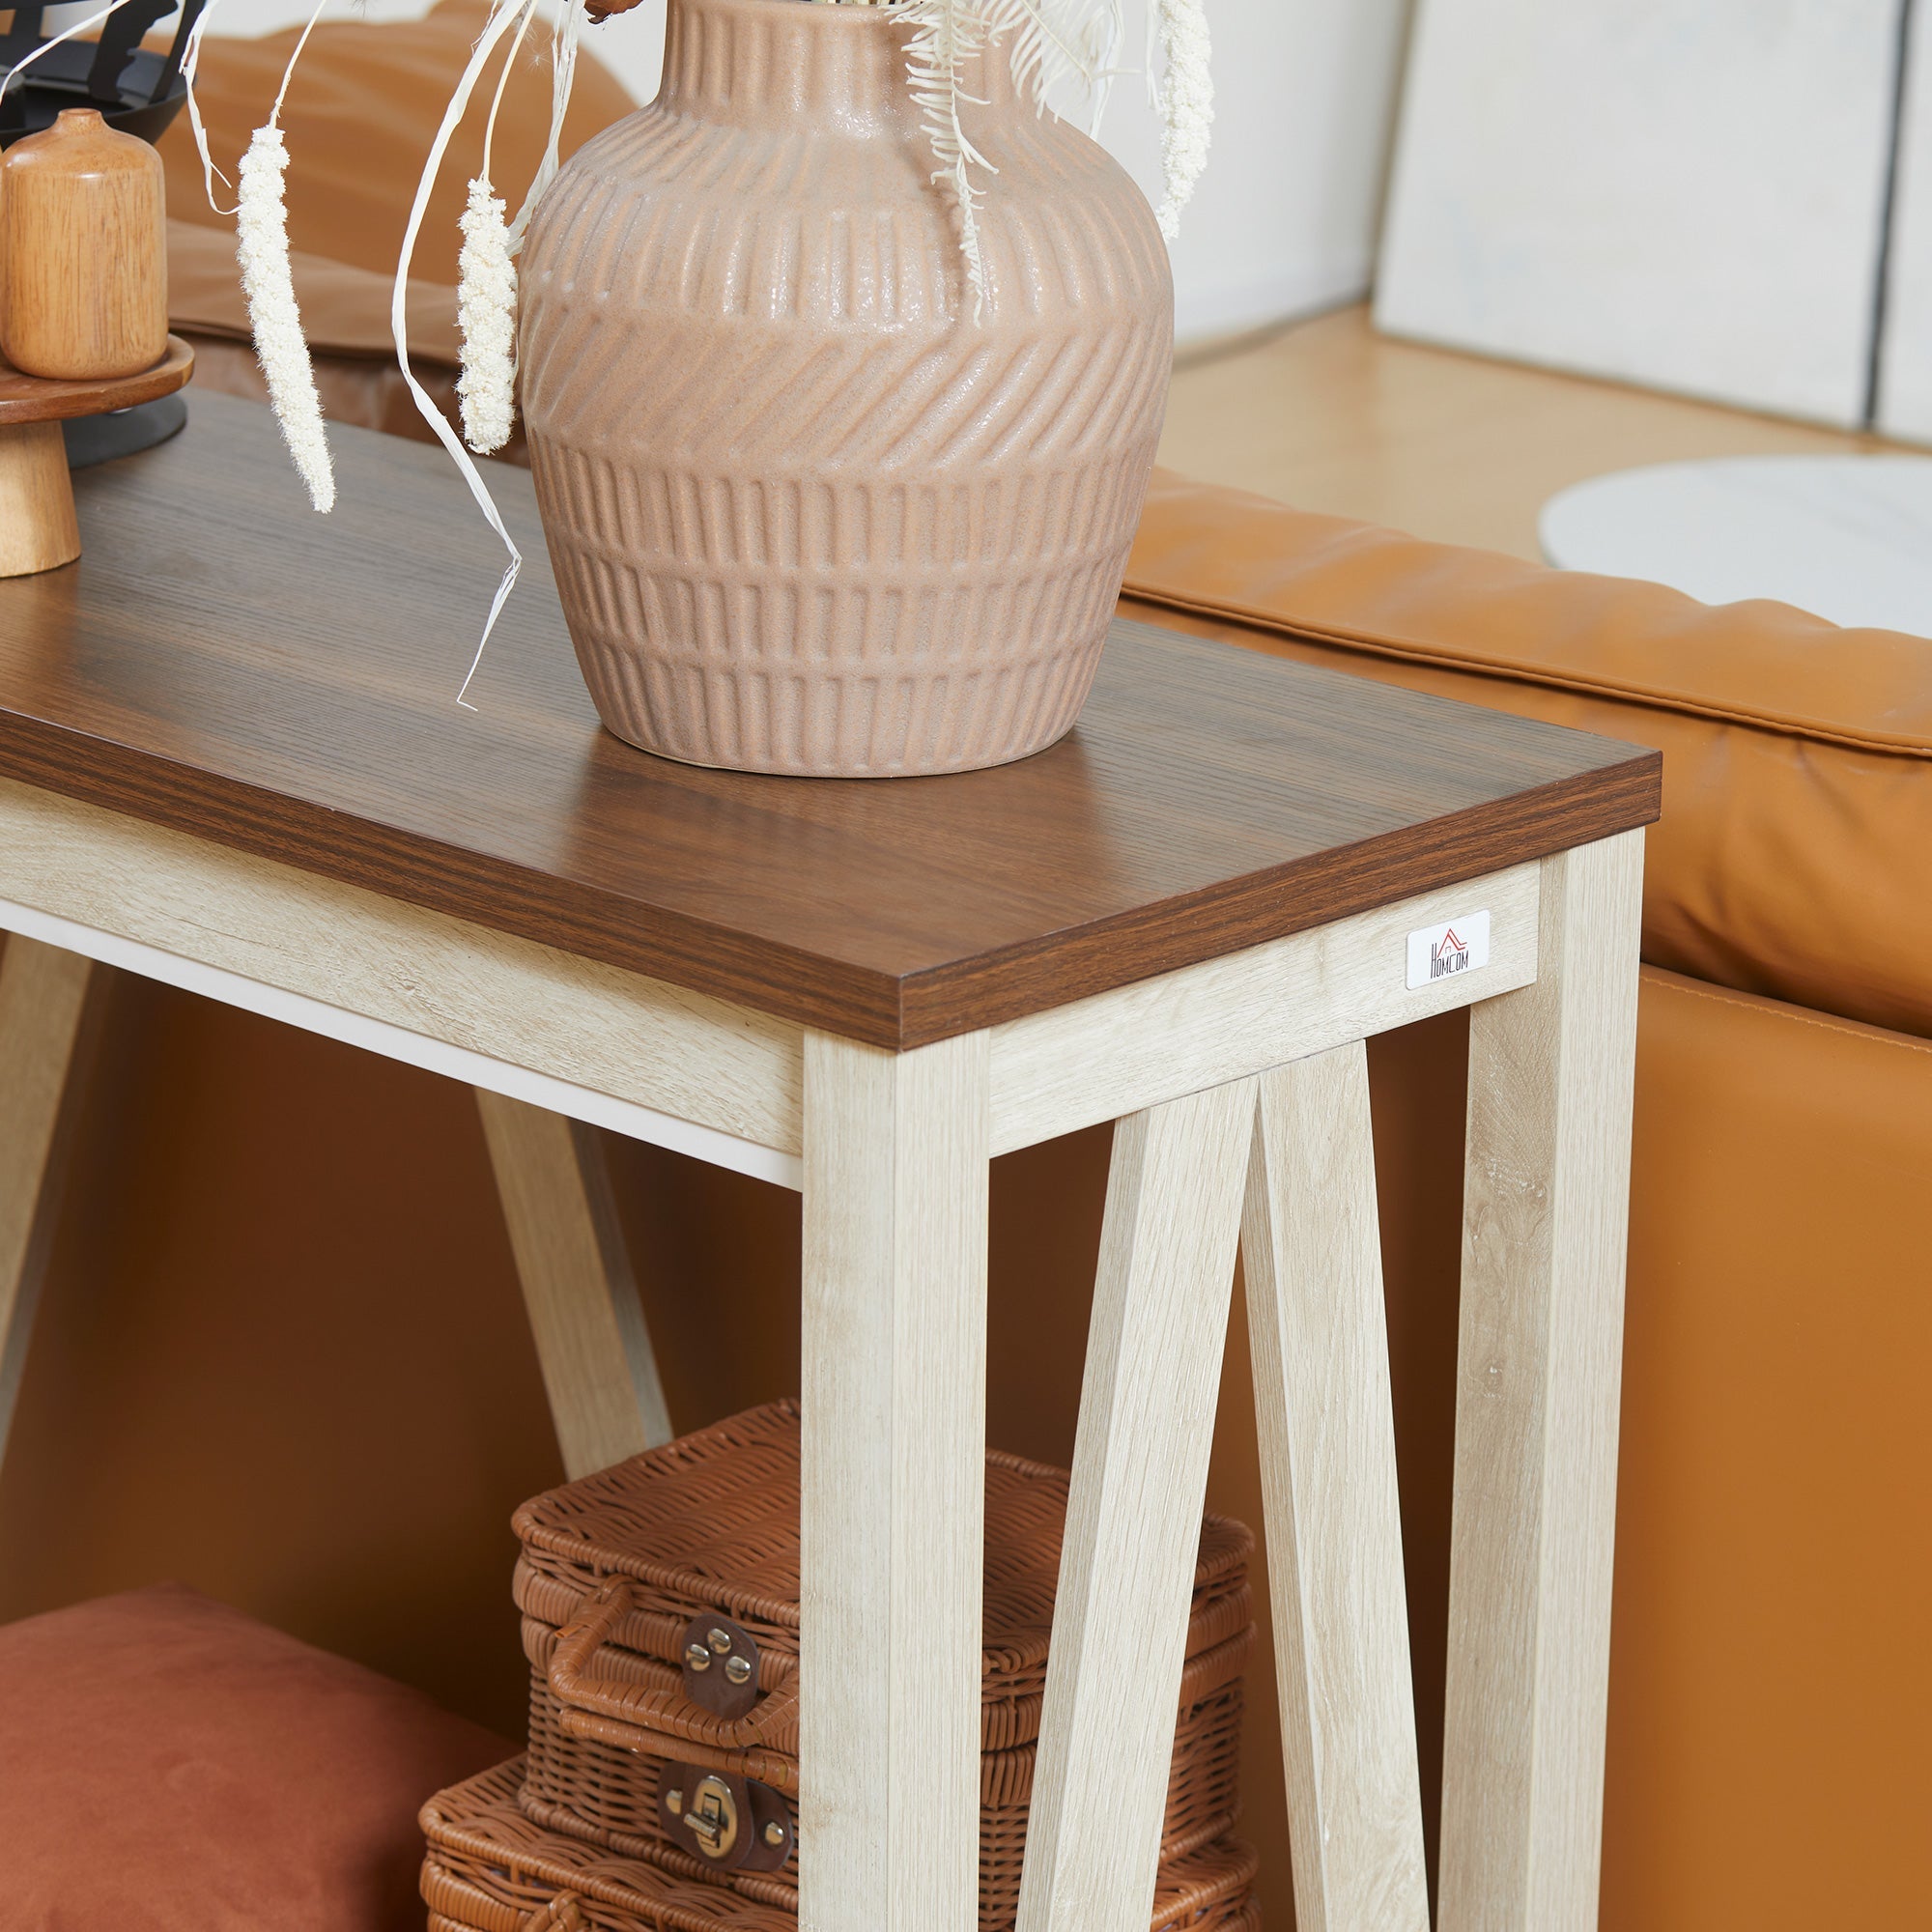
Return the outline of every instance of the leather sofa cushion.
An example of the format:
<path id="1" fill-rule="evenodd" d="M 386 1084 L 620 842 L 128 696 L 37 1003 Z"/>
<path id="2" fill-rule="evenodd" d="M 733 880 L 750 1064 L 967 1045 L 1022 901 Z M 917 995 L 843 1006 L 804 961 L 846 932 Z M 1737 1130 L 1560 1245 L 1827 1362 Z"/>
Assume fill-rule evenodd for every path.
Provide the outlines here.
<path id="1" fill-rule="evenodd" d="M 306 334 L 317 354 L 393 361 L 390 317 L 393 272 L 381 273 L 306 251 L 291 249 L 292 277 Z M 196 337 L 249 343 L 252 337 L 231 233 L 170 216 L 167 225 L 170 325 Z M 452 369 L 460 362 L 455 287 L 412 277 L 408 289 L 406 312 L 412 358 Z"/>
<path id="2" fill-rule="evenodd" d="M 296 293 L 313 351 L 312 365 L 325 417 L 422 440 L 435 440 L 406 385 L 392 352 L 389 326 L 391 277 L 294 250 L 290 261 Z M 253 350 L 230 237 L 221 231 L 171 218 L 167 224 L 171 327 L 189 339 L 196 353 L 196 387 L 266 403 L 267 386 Z M 412 279 L 409 285 L 407 313 L 413 373 L 446 418 L 461 420 L 455 385 L 459 361 L 455 289 Z M 526 448 L 520 420 L 498 459 L 527 465 Z"/>
<path id="3" fill-rule="evenodd" d="M 487 0 L 446 0 L 419 22 L 323 21 L 310 36 L 281 115 L 290 155 L 287 193 L 291 248 L 387 279 L 393 276 L 415 185 L 449 97 L 488 15 Z M 210 39 L 204 43 L 197 93 L 214 162 L 231 183 L 252 132 L 267 119 L 298 29 L 255 40 Z M 506 90 L 493 151 L 494 184 L 513 213 L 533 175 L 548 134 L 551 86 L 546 31 L 539 26 L 526 45 Z M 413 272 L 426 281 L 455 286 L 460 241 L 458 223 L 470 177 L 478 171 L 491 87 L 479 86 L 446 154 L 417 244 Z M 232 220 L 210 210 L 191 128 L 184 113 L 157 144 L 165 165 L 168 213 L 178 219 L 232 231 Z M 635 106 L 622 85 L 582 49 L 561 149 L 565 155 Z M 321 350 L 334 347 L 327 334 L 312 327 L 311 340 Z M 378 324 L 388 314 L 386 293 L 374 314 Z M 232 208 L 234 194 L 216 182 L 216 193 Z"/>
<path id="4" fill-rule="evenodd" d="M 84 1605 L 0 1627 L 0 1920 L 13 1932 L 71 1932 L 105 1927 L 179 1932 L 420 1932 L 418 1806 L 439 1788 L 510 1756 L 512 1747 L 416 1692 L 265 1627 L 187 1590 L 169 1585 Z"/>
<path id="5" fill-rule="evenodd" d="M 1712 608 L 1652 583 L 1553 571 L 1502 555 L 1441 546 L 1157 472 L 1127 573 L 1125 613 L 1662 750 L 1663 819 L 1649 833 L 1644 913 L 1645 957 L 1696 978 L 1918 1035 L 1932 1035 L 1932 641 L 1897 633 L 1844 629 L 1769 601 Z"/>

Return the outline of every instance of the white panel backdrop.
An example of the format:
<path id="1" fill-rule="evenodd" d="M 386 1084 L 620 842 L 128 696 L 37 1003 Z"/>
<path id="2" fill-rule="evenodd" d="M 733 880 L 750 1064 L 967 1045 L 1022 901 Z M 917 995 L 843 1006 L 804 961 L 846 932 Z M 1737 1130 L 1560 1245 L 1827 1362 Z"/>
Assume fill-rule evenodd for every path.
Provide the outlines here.
<path id="1" fill-rule="evenodd" d="M 1360 298 L 1373 280 L 1377 233 L 1408 13 L 1408 0 L 1207 0 L 1218 99 L 1213 151 L 1174 249 L 1178 334 L 1183 339 L 1234 331 Z M 1158 125 L 1139 76 L 1117 85 L 1100 137 L 1153 198 L 1158 180 Z M 1146 0 L 1126 0 L 1128 57 L 1142 59 Z"/>
<path id="2" fill-rule="evenodd" d="M 1219 102 L 1213 155 L 1175 250 L 1179 333 L 1184 338 L 1231 332 L 1357 298 L 1367 292 L 1373 274 L 1377 231 L 1409 0 L 1208 0 Z M 656 92 L 662 51 L 663 7 L 645 0 L 633 12 L 590 31 L 584 43 L 641 102 Z M 1158 182 L 1158 127 L 1139 76 L 1117 84 L 1101 138 L 1151 194 Z M 212 30 L 248 38 L 273 32 L 305 18 L 314 0 L 220 0 Z M 338 0 L 326 17 L 416 18 L 429 11 L 429 0 Z M 1147 0 L 1125 0 L 1127 60 L 1141 63 Z"/>
<path id="3" fill-rule="evenodd" d="M 1404 103 L 1378 297 L 1378 322 L 1399 333 L 1845 425 L 1864 418 L 1901 0 L 1421 0 Z"/>
<path id="4" fill-rule="evenodd" d="M 1885 330 L 1881 347 L 1878 426 L 1887 434 L 1919 441 L 1932 441 L 1932 5 L 1920 0 L 1914 13 L 1903 95 Z"/>

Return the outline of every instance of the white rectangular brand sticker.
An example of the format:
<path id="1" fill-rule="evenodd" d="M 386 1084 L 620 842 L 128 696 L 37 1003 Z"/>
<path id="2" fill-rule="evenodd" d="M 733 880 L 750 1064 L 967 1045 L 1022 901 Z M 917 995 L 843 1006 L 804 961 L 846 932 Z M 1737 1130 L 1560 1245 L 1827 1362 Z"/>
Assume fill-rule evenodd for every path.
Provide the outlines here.
<path id="1" fill-rule="evenodd" d="M 1464 915 L 1447 923 L 1409 932 L 1406 943 L 1406 986 L 1413 991 L 1450 975 L 1478 971 L 1490 962 L 1490 912 L 1483 910 Z"/>

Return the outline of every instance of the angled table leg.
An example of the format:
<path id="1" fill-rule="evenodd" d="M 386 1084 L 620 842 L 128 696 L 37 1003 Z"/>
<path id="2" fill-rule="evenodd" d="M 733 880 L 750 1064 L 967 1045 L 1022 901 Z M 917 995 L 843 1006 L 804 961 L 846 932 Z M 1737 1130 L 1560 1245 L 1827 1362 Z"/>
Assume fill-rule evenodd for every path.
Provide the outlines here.
<path id="1" fill-rule="evenodd" d="M 1429 1919 L 1366 1056 L 1359 1041 L 1264 1074 L 1243 1226 L 1243 1246 L 1298 1932 L 1428 1932 Z"/>
<path id="2" fill-rule="evenodd" d="M 1019 1932 L 1144 1932 L 1151 1917 L 1238 1230 L 1245 1163 L 1255 1115 L 1255 1083 L 1249 1078 L 1157 1106 L 1117 1123 L 1092 1319 L 1018 1918 Z"/>
<path id="3" fill-rule="evenodd" d="M 1443 1932 L 1590 1932 L 1597 1919 L 1643 835 L 1634 831 L 1545 861 L 1537 982 L 1472 1009 L 1453 1531 L 1439 1922 Z"/>
<path id="4" fill-rule="evenodd" d="M 67 1146 L 77 1117 L 79 1089 L 105 971 L 84 956 L 15 934 L 7 938 L 0 961 L 0 1459 L 4 1456 L 65 1174 Z"/>
<path id="5" fill-rule="evenodd" d="M 898 1055 L 808 1032 L 804 1053 L 803 1384 L 801 1557 L 801 1932 L 972 1932 L 977 1923 L 983 1559 L 986 1243 L 990 1127 L 987 1036 L 972 1034 Z"/>
<path id="6" fill-rule="evenodd" d="M 478 1087 L 476 1095 L 566 1472 L 574 1479 L 668 1440 L 673 1432 L 596 1129 L 567 1118 Z"/>

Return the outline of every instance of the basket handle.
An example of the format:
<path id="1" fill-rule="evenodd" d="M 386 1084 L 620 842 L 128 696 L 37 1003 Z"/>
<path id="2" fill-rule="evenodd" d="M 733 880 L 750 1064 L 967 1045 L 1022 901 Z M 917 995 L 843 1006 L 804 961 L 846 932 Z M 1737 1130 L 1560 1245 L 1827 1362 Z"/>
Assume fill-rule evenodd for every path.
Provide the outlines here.
<path id="1" fill-rule="evenodd" d="M 430 1926 L 451 1928 L 498 1922 L 504 1900 L 440 1863 L 433 1849 L 425 1865 L 425 1895 L 430 1901 Z M 520 1932 L 588 1932 L 578 1893 L 566 1890 L 554 1894 L 549 1901 L 519 1919 Z"/>
<path id="2" fill-rule="evenodd" d="M 798 1708 L 796 1677 L 760 1698 L 745 1717 L 724 1720 L 693 1705 L 681 1687 L 661 1689 L 643 1683 L 586 1675 L 590 1662 L 634 1603 L 630 1579 L 613 1576 L 586 1598 L 559 1631 L 547 1674 L 551 1690 L 565 1708 L 674 1739 L 734 1749 L 768 1745 L 796 1720 Z"/>

